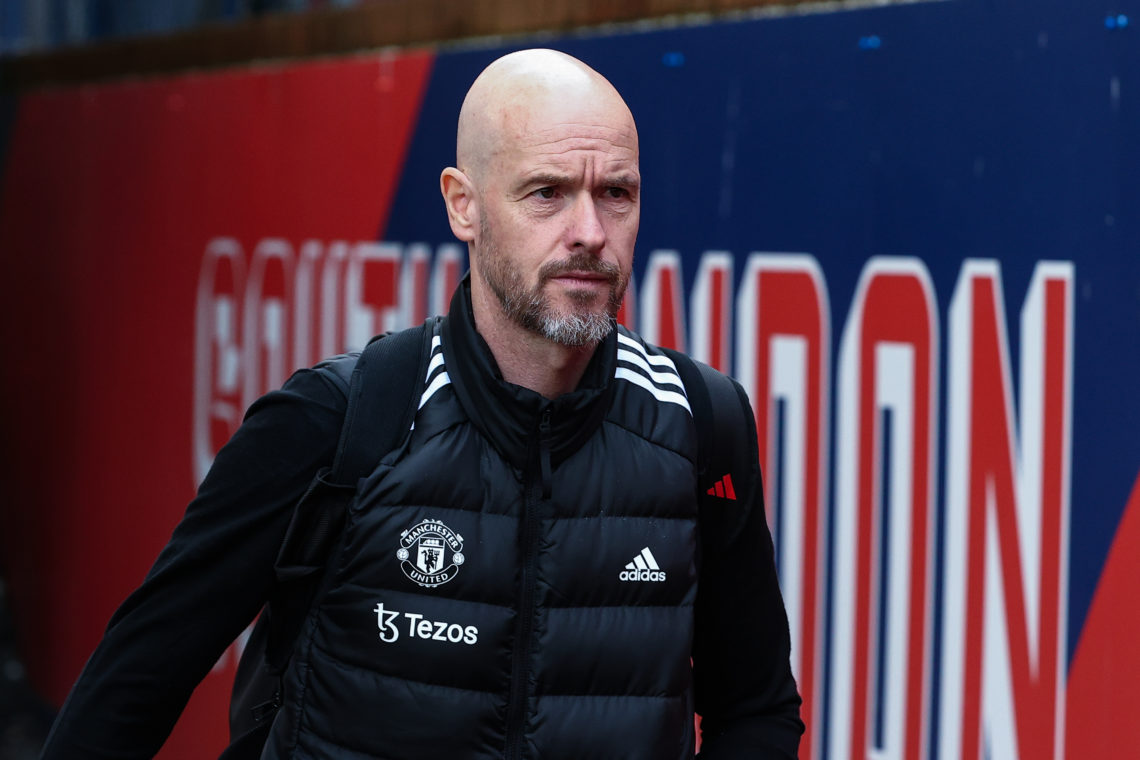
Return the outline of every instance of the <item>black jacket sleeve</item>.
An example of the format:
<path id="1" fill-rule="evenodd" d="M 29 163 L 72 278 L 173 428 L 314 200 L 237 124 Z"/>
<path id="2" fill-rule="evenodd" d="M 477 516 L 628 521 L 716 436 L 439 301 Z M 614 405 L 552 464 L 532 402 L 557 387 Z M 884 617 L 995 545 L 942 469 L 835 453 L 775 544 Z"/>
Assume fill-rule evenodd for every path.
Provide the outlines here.
<path id="1" fill-rule="evenodd" d="M 754 416 L 743 389 L 734 382 L 741 406 L 740 432 L 717 431 L 731 436 L 748 455 L 732 474 L 737 499 L 704 499 L 700 520 L 702 553 L 696 612 L 693 656 L 696 710 L 702 717 L 702 760 L 757 759 L 795 760 L 803 727 L 799 713 L 800 699 L 790 666 L 790 639 L 787 616 L 777 580 L 772 541 L 765 512 Z"/>
<path id="2" fill-rule="evenodd" d="M 344 391 L 328 370 L 301 370 L 280 390 L 267 394 L 250 407 L 241 427 L 221 450 L 193 500 L 141 586 L 119 607 L 61 710 L 42 754 L 45 760 L 96 758 L 150 758 L 161 748 L 192 692 L 224 650 L 260 611 L 273 582 L 273 564 L 295 504 L 319 468 L 333 459 L 346 404 Z"/>

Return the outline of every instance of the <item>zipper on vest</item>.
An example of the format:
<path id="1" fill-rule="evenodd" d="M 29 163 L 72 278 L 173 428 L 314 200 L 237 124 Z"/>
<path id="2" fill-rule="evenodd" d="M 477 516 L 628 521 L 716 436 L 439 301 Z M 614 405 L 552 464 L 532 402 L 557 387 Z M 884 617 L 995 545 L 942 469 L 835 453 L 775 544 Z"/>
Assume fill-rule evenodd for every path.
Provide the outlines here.
<path id="1" fill-rule="evenodd" d="M 522 547 L 523 559 L 520 595 L 508 709 L 505 756 L 506 760 L 517 760 L 522 757 L 529 696 L 530 655 L 535 618 L 536 573 L 541 517 L 538 513 L 541 502 L 551 496 L 550 436 L 550 407 L 543 410 L 540 420 L 537 459 L 530 469 L 525 486 L 526 497 L 522 519 Z"/>
<path id="2" fill-rule="evenodd" d="M 550 451 L 550 420 L 551 412 L 549 406 L 543 411 L 540 423 L 539 452 L 539 466 L 542 488 L 542 499 L 550 499 L 552 491 L 552 481 Z"/>

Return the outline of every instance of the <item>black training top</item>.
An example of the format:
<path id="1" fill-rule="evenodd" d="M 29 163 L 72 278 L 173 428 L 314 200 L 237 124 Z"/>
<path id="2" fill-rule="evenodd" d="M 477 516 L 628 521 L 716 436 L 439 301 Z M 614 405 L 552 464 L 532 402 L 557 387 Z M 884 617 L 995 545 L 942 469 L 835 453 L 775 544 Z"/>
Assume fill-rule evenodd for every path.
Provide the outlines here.
<path id="1" fill-rule="evenodd" d="M 45 758 L 151 757 L 160 748 L 193 690 L 224 650 L 255 616 L 267 597 L 273 580 L 273 565 L 295 503 L 320 467 L 331 463 L 346 404 L 343 382 L 327 369 L 300 370 L 278 391 L 267 394 L 251 407 L 242 426 L 217 456 L 194 501 L 145 580 L 113 616 L 106 633 L 65 704 L 44 753 Z M 793 757 L 802 727 L 798 715 L 799 700 L 788 664 L 788 625 L 776 582 L 758 467 L 737 485 L 738 502 L 720 518 L 732 523 L 715 528 L 727 539 L 701 567 L 696 612 L 695 699 L 705 718 L 703 758 Z M 509 416 L 486 414 L 489 402 L 509 411 L 512 404 L 543 403 L 500 379 L 490 352 L 474 330 L 466 290 L 461 287 L 448 320 L 458 358 L 448 366 L 465 377 L 454 389 L 483 435 L 500 442 L 505 460 L 526 457 L 526 440 L 511 443 Z M 572 441 L 570 448 L 554 451 L 553 468 L 581 442 L 571 431 L 559 441 Z M 615 362 L 596 356 L 592 366 L 611 378 Z M 586 378 L 608 398 L 611 388 L 588 371 Z M 487 394 L 483 399 L 462 399 L 465 387 Z M 742 422 L 752 426 L 751 411 L 742 400 Z M 599 350 L 616 351 L 614 334 Z"/>

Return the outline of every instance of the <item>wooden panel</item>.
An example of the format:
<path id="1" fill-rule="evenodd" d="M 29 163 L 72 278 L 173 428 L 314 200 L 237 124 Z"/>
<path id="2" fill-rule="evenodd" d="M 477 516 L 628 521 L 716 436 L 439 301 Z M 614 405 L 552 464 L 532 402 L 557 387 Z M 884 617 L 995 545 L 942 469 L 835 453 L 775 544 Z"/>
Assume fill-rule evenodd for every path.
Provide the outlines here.
<path id="1" fill-rule="evenodd" d="M 168 35 L 113 41 L 0 60 L 0 87 L 11 90 L 225 66 L 267 59 L 287 59 L 351 53 L 386 46 L 430 45 L 468 38 L 501 35 L 525 35 L 543 31 L 561 32 L 584 27 L 690 14 L 715 14 L 764 6 L 795 5 L 809 0 L 550 0 L 540 3 L 531 0 L 378 0 L 352 8 L 271 14 L 235 23 L 215 23 Z M 837 0 L 832 7 L 840 8 L 850 4 Z"/>

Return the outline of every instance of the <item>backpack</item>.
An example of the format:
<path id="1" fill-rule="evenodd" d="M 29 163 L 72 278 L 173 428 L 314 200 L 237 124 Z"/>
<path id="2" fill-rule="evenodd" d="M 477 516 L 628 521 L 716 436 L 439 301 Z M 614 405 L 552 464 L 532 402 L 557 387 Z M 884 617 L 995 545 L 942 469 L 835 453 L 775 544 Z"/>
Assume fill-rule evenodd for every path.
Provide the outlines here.
<path id="1" fill-rule="evenodd" d="M 708 542 L 720 547 L 731 543 L 744 524 L 735 510 L 729 507 L 728 502 L 737 500 L 736 491 L 741 485 L 745 494 L 754 489 L 759 493 L 755 506 L 763 511 L 763 489 L 758 458 L 758 442 L 750 404 L 746 392 L 735 381 L 706 364 L 676 350 L 662 349 L 673 361 L 684 385 L 696 426 L 698 451 L 698 525 L 701 538 L 698 553 Z M 771 555 L 771 539 L 766 522 L 762 519 L 767 553 Z"/>
<path id="2" fill-rule="evenodd" d="M 297 504 L 275 565 L 276 583 L 240 659 L 232 693 L 229 718 L 231 743 L 218 760 L 259 759 L 275 715 L 283 703 L 283 677 L 295 644 L 314 600 L 322 593 L 329 558 L 333 557 L 358 480 L 371 472 L 382 457 L 403 443 L 413 422 L 428 361 L 435 317 L 417 327 L 373 338 L 360 355 L 348 383 L 348 404 L 333 465 L 321 469 Z M 718 531 L 722 520 L 706 518 L 723 512 L 725 499 L 736 499 L 731 480 L 721 477 L 732 472 L 741 477 L 756 467 L 747 460 L 755 457 L 756 442 L 751 425 L 738 422 L 748 407 L 743 391 L 729 378 L 680 352 L 665 350 L 677 367 L 687 393 L 698 433 L 699 522 L 702 538 Z"/>
<path id="3" fill-rule="evenodd" d="M 347 381 L 347 407 L 333 463 L 320 469 L 295 507 L 275 564 L 276 582 L 241 655 L 232 691 L 229 717 L 231 742 L 218 760 L 240 760 L 260 757 L 274 718 L 283 701 L 283 677 L 294 647 L 314 599 L 319 597 L 329 558 L 334 555 L 358 480 L 372 471 L 379 459 L 402 444 L 410 431 L 426 374 L 434 323 L 440 318 L 434 317 L 419 326 L 373 338 L 360 354 Z M 346 362 L 332 361 L 324 363 L 343 384 Z"/>

